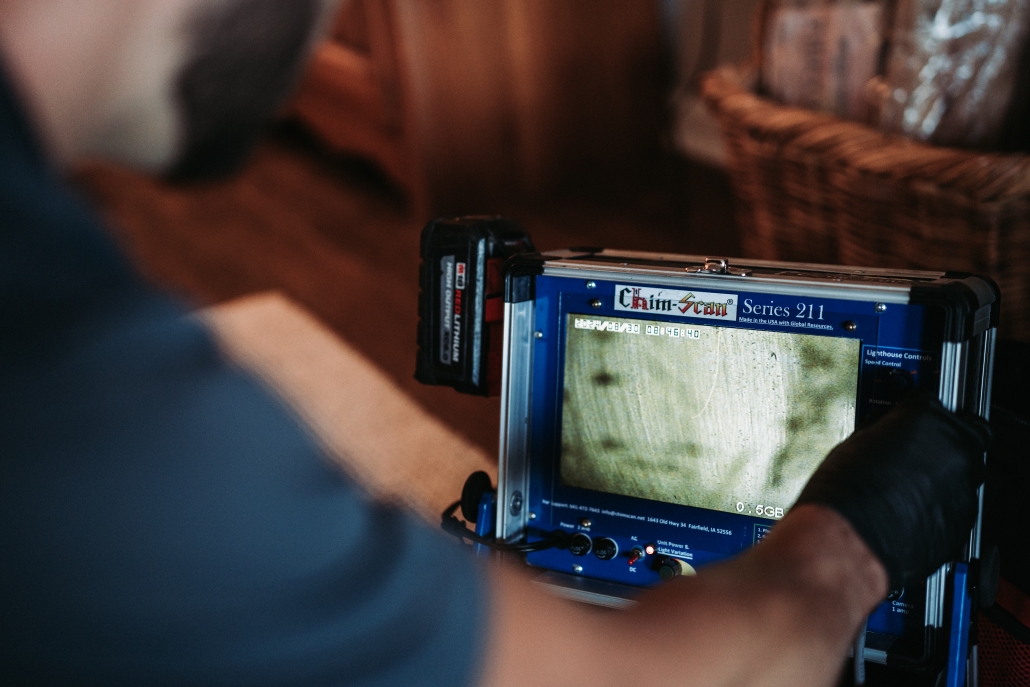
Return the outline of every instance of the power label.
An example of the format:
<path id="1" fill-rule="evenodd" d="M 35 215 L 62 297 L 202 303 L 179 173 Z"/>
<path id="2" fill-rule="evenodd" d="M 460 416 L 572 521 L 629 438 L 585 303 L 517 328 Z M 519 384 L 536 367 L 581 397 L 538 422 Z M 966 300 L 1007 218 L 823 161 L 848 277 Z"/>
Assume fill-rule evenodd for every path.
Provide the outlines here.
<path id="1" fill-rule="evenodd" d="M 454 296 L 454 256 L 446 256 L 440 259 L 440 294 L 439 313 L 440 321 L 439 334 L 440 338 L 439 345 L 439 354 L 440 362 L 446 365 L 451 363 L 452 317 L 452 311 Z"/>
<path id="2" fill-rule="evenodd" d="M 440 324 L 439 359 L 441 363 L 447 365 L 460 362 L 461 356 L 461 343 L 463 320 L 463 294 L 466 287 L 466 262 L 455 262 L 455 255 L 440 258 L 440 299 L 439 306 Z"/>
<path id="3" fill-rule="evenodd" d="M 689 290 L 680 290 L 616 285 L 615 289 L 614 310 L 644 312 L 682 317 L 729 321 L 736 321 L 738 296 L 734 294 L 715 293 Z"/>

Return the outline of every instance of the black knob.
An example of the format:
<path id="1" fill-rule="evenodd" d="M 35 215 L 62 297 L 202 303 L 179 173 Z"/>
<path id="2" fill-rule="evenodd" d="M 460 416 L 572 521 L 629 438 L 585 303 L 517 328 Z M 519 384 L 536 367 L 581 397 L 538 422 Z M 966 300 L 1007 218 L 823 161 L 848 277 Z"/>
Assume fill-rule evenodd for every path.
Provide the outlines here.
<path id="1" fill-rule="evenodd" d="M 657 570 L 660 578 L 664 581 L 668 581 L 676 577 L 683 575 L 695 575 L 696 573 L 691 565 L 680 559 L 672 557 L 668 557 L 661 560 L 658 565 Z"/>
<path id="2" fill-rule="evenodd" d="M 985 610 L 994 605 L 999 585 L 1000 569 L 1000 552 L 997 546 L 992 546 L 987 549 L 986 555 L 982 555 L 980 560 L 979 579 L 978 583 L 979 589 L 978 599 L 981 609 Z"/>
<path id="3" fill-rule="evenodd" d="M 594 553 L 597 558 L 601 560 L 609 560 L 614 558 L 618 553 L 618 545 L 613 539 L 605 537 L 598 540 L 594 543 Z"/>
<path id="4" fill-rule="evenodd" d="M 494 489 L 489 475 L 483 471 L 477 471 L 470 475 L 463 486 L 461 498 L 461 511 L 463 516 L 468 522 L 476 523 L 481 499 L 484 494 Z"/>
<path id="5" fill-rule="evenodd" d="M 583 556 L 590 552 L 592 545 L 592 540 L 588 535 L 581 533 L 577 533 L 570 538 L 569 545 L 569 551 L 576 556 Z"/>
<path id="6" fill-rule="evenodd" d="M 887 382 L 890 389 L 893 393 L 899 395 L 905 392 L 912 386 L 913 380 L 910 372 L 902 370 L 893 370 L 888 376 Z"/>

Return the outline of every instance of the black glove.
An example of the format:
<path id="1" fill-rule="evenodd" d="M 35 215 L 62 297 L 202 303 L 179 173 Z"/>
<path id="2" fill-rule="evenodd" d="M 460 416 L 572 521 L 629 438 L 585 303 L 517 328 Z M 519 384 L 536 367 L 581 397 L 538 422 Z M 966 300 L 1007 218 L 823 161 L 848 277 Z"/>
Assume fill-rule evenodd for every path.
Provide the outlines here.
<path id="1" fill-rule="evenodd" d="M 910 393 L 882 419 L 856 432 L 832 450 L 805 487 L 795 505 L 810 503 L 828 506 L 844 516 L 885 566 L 892 590 L 924 578 L 947 561 L 957 558 L 976 518 L 978 502 L 976 490 L 984 479 L 983 455 L 991 438 L 988 423 L 972 415 L 959 416 L 946 410 L 936 398 L 924 392 Z"/>

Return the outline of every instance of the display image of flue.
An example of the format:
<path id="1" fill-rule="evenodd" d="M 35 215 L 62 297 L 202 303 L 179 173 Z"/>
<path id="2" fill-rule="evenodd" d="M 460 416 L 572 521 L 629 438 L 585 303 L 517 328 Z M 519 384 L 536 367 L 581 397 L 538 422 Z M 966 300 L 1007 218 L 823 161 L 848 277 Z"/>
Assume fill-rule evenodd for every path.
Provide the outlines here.
<path id="1" fill-rule="evenodd" d="M 576 315 L 568 315 L 561 435 L 560 474 L 564 485 L 734 513 L 782 517 L 827 452 L 854 431 L 860 349 L 860 341 L 833 337 L 612 318 L 605 330 L 575 327 Z"/>

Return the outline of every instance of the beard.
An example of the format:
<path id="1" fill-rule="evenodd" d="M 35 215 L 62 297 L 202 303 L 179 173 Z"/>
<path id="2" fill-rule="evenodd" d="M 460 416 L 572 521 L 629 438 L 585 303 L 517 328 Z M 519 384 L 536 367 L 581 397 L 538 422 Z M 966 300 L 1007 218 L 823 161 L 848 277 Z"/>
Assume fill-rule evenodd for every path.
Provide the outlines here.
<path id="1" fill-rule="evenodd" d="M 263 133 L 270 118 L 283 103 L 298 79 L 322 13 L 322 0 L 232 0 L 227 3 L 212 3 L 196 14 L 187 25 L 190 45 L 189 56 L 175 83 L 175 94 L 184 131 L 179 153 L 164 175 L 172 182 L 209 180 L 227 175 L 240 168 Z"/>

